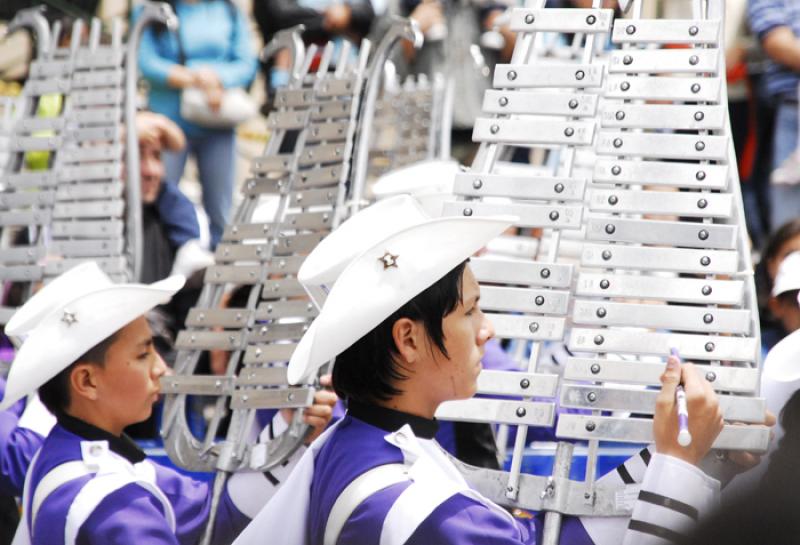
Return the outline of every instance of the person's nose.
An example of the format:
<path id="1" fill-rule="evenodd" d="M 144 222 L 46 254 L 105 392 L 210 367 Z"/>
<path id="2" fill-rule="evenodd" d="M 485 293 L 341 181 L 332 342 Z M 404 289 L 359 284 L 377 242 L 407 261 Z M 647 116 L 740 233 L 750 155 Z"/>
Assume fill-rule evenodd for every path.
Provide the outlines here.
<path id="1" fill-rule="evenodd" d="M 165 376 L 171 376 L 173 373 L 172 369 L 166 364 L 160 354 L 156 351 L 156 360 L 153 367 L 153 374 L 154 378 L 159 379 Z"/>
<path id="2" fill-rule="evenodd" d="M 478 335 L 478 344 L 482 345 L 495 336 L 495 329 L 493 323 L 483 314 L 483 319 Z"/>

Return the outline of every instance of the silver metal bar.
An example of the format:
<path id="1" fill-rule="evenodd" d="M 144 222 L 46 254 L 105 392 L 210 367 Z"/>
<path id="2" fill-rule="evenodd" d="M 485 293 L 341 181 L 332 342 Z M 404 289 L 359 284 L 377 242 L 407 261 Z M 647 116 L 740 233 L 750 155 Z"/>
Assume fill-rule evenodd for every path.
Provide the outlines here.
<path id="1" fill-rule="evenodd" d="M 520 8 L 515 8 L 511 10 L 510 26 L 511 30 L 517 32 L 550 32 L 588 34 L 593 33 L 606 33 L 611 30 L 613 19 L 613 9 L 596 9 Z"/>
<path id="2" fill-rule="evenodd" d="M 573 309 L 573 322 L 579 324 L 603 326 L 643 327 L 655 329 L 667 329 L 675 331 L 685 331 L 711 333 L 750 334 L 750 311 L 745 309 L 724 309 L 689 306 L 663 305 L 576 300 Z"/>
<path id="3" fill-rule="evenodd" d="M 710 189 L 725 190 L 728 186 L 728 177 L 729 165 L 646 161 L 619 160 L 599 157 L 595 164 L 593 181 L 597 183 L 607 183 L 641 185 L 653 185 L 686 188 L 691 189 Z"/>
<path id="4" fill-rule="evenodd" d="M 699 20 L 695 19 L 679 20 L 652 20 L 640 19 L 615 25 L 612 36 L 612 41 L 617 44 L 633 43 L 646 44 L 672 44 L 695 45 L 717 45 L 720 39 L 720 20 Z"/>
<path id="5" fill-rule="evenodd" d="M 653 443 L 652 420 L 643 418 L 639 419 L 633 418 L 602 417 L 568 414 L 561 414 L 558 421 L 556 434 L 560 437 L 575 439 L 616 441 L 646 443 Z M 770 429 L 765 426 L 744 426 L 726 425 L 713 444 L 714 449 L 759 452 L 766 452 L 770 439 Z"/>
<path id="6" fill-rule="evenodd" d="M 758 357 L 758 339 L 750 337 L 726 337 L 703 335 L 652 332 L 641 330 L 591 329 L 574 327 L 571 332 L 568 344 L 569 350 L 593 353 L 615 353 L 654 356 L 662 356 L 669 353 L 671 348 L 677 348 L 683 358 L 711 361 L 755 362 Z"/>
<path id="7" fill-rule="evenodd" d="M 501 89 L 489 89 L 484 95 L 482 109 L 483 113 L 500 114 L 516 114 L 550 116 L 591 117 L 596 116 L 599 100 L 599 96 L 595 94 L 576 93 L 572 94 L 541 91 L 530 92 L 517 90 L 512 92 Z"/>
<path id="8" fill-rule="evenodd" d="M 439 405 L 436 412 L 435 418 L 464 422 L 492 423 L 546 427 L 554 425 L 555 405 L 551 403 L 522 401 L 512 401 L 478 398 L 466 399 L 468 400 L 447 401 Z"/>
<path id="9" fill-rule="evenodd" d="M 627 387 L 619 387 L 565 384 L 561 389 L 560 403 L 562 407 L 581 409 L 630 412 L 638 414 L 652 415 L 655 413 L 656 401 L 659 394 L 658 390 L 634 389 Z M 717 397 L 725 421 L 759 424 L 764 422 L 766 407 L 764 398 L 736 396 L 722 394 Z"/>
<path id="10" fill-rule="evenodd" d="M 591 296 L 607 298 L 619 298 L 623 297 L 655 301 L 664 301 L 701 304 L 739 305 L 743 302 L 744 284 L 742 280 L 726 280 L 687 278 L 673 278 L 658 276 L 646 276 L 606 273 L 587 273 L 583 272 L 578 275 L 575 291 L 575 296 Z"/>
<path id="11" fill-rule="evenodd" d="M 649 362 L 571 357 L 567 359 L 563 377 L 568 380 L 610 382 L 654 386 L 661 386 L 660 378 L 664 371 L 664 364 Z M 698 363 L 697 369 L 705 379 L 718 391 L 756 395 L 759 383 L 759 370 L 747 367 L 719 366 L 703 366 Z"/>
<path id="12" fill-rule="evenodd" d="M 520 88 L 551 88 L 555 87 L 570 88 L 597 88 L 603 85 L 605 71 L 602 65 L 583 64 L 547 65 L 497 64 L 495 68 L 494 80 L 493 84 L 497 88 L 515 89 Z"/>

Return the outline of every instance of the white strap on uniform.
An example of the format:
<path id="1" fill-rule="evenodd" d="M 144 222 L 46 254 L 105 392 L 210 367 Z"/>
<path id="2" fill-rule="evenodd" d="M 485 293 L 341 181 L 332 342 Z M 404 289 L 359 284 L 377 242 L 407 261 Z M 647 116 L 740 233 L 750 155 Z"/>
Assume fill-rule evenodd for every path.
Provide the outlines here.
<path id="1" fill-rule="evenodd" d="M 174 512 L 170 503 L 164 494 L 155 484 L 155 474 L 144 476 L 137 471 L 137 476 L 129 473 L 111 473 L 99 475 L 84 485 L 73 501 L 68 512 L 65 527 L 65 545 L 74 545 L 81 527 L 105 498 L 116 491 L 130 484 L 136 484 L 144 488 L 159 500 L 162 505 L 164 515 L 174 534 L 176 525 Z M 148 463 L 144 462 L 136 467 L 141 466 Z"/>
<path id="2" fill-rule="evenodd" d="M 30 545 L 31 541 L 31 535 L 27 521 L 28 517 L 24 510 L 28 508 L 30 497 L 30 484 L 32 477 L 33 470 L 40 454 L 41 450 L 38 450 L 32 459 L 30 464 L 26 473 L 23 490 L 23 511 L 21 519 L 19 523 L 12 541 L 12 545 Z"/>
<path id="3" fill-rule="evenodd" d="M 65 545 L 74 545 L 78 532 L 83 524 L 105 497 L 126 485 L 135 483 L 147 490 L 162 504 L 164 515 L 173 532 L 176 526 L 175 517 L 171 504 L 162 491 L 157 487 L 155 470 L 149 462 L 145 461 L 133 466 L 134 472 L 125 471 L 108 473 L 97 476 L 84 485 L 73 500 L 68 513 L 65 528 Z M 24 516 L 15 535 L 12 545 L 30 545 L 38 511 L 49 496 L 56 490 L 71 481 L 94 473 L 97 469 L 82 461 L 67 462 L 55 467 L 40 480 L 33 494 L 33 501 L 30 500 L 33 470 L 40 455 L 38 451 L 30 464 L 25 481 L 23 495 L 23 508 L 30 507 L 30 517 Z M 30 525 L 26 522 L 30 519 Z"/>
<path id="4" fill-rule="evenodd" d="M 83 461 L 74 461 L 65 463 L 55 467 L 40 480 L 33 495 L 33 501 L 31 505 L 31 530 L 35 529 L 35 521 L 39 510 L 42 504 L 50 494 L 63 485 L 73 480 L 86 476 L 91 475 L 92 472 Z"/>
<path id="5" fill-rule="evenodd" d="M 337 498 L 328 516 L 324 537 L 324 545 L 335 545 L 346 522 L 359 505 L 373 494 L 388 487 L 409 480 L 408 467 L 403 464 L 386 464 L 374 468 L 365 472 L 349 483 Z"/>
<path id="6" fill-rule="evenodd" d="M 30 508 L 30 517 L 23 515 L 12 545 L 28 545 L 32 540 L 32 534 L 35 527 L 36 517 L 42 504 L 51 493 L 68 482 L 92 473 L 83 462 L 68 462 L 55 467 L 41 479 L 33 495 L 33 501 L 30 500 L 32 473 L 41 451 L 38 451 L 31 462 L 25 480 L 23 494 L 23 509 Z M 30 518 L 30 525 L 28 525 L 28 518 Z"/>
<path id="7" fill-rule="evenodd" d="M 402 492 L 390 509 L 384 521 L 380 539 L 380 545 L 403 545 L 436 508 L 451 497 L 465 490 L 454 482 L 442 479 L 434 481 L 421 479 L 414 482 Z"/>

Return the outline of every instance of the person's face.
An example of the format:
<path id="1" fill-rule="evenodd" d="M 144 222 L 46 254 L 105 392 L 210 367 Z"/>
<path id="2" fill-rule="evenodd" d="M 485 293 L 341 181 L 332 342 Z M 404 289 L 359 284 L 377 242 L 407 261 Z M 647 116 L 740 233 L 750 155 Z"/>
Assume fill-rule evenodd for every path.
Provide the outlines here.
<path id="1" fill-rule="evenodd" d="M 161 157 L 161 151 L 159 147 L 151 143 L 144 143 L 140 145 L 140 166 L 142 204 L 151 204 L 155 202 L 158 196 L 165 171 Z"/>
<path id="2" fill-rule="evenodd" d="M 458 399 L 466 399 L 473 396 L 477 390 L 477 378 L 482 368 L 481 362 L 486 342 L 495 335 L 493 326 L 478 306 L 480 291 L 478 283 L 468 265 L 462 275 L 462 300 L 455 310 L 443 319 L 444 344 L 449 358 L 434 346 L 430 347 L 433 357 L 431 385 L 439 390 L 439 397 L 442 401 Z"/>
<path id="3" fill-rule="evenodd" d="M 141 422 L 150 417 L 153 404 L 157 401 L 160 391 L 160 378 L 166 374 L 169 369 L 155 349 L 151 331 L 144 315 L 130 323 L 119 331 L 115 340 L 107 351 L 104 365 L 97 370 L 96 379 L 98 412 L 104 416 L 104 429 L 118 435 L 129 425 Z"/>
<path id="4" fill-rule="evenodd" d="M 800 329 L 800 306 L 797 301 L 797 292 L 793 291 L 791 297 L 770 297 L 768 304 L 771 312 L 781 323 L 784 329 L 787 333 L 791 333 Z"/>
<path id="5" fill-rule="evenodd" d="M 791 238 L 784 243 L 774 257 L 767 262 L 767 271 L 771 280 L 775 280 L 780 265 L 786 256 L 796 251 L 800 251 L 800 235 Z"/>

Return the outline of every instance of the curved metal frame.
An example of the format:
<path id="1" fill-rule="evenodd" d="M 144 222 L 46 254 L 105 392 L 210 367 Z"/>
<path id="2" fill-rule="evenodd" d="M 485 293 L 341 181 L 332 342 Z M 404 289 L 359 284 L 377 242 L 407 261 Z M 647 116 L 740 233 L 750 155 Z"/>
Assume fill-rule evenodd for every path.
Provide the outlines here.
<path id="1" fill-rule="evenodd" d="M 367 79 L 367 86 L 359 115 L 360 125 L 357 136 L 352 181 L 352 186 L 350 192 L 350 205 L 354 211 L 364 205 L 363 196 L 368 168 L 369 147 L 371 142 L 372 121 L 379 92 L 385 63 L 388 59 L 391 51 L 399 40 L 406 39 L 412 42 L 415 48 L 421 47 L 424 38 L 416 22 L 410 19 L 394 17 L 391 25 L 378 46 L 371 61 Z"/>
<path id="2" fill-rule="evenodd" d="M 130 33 L 126 53 L 125 119 L 127 128 L 126 133 L 126 169 L 127 179 L 126 188 L 127 206 L 126 210 L 127 218 L 127 251 L 130 256 L 133 281 L 137 281 L 141 278 L 142 240 L 142 228 L 141 193 L 138 137 L 135 124 L 138 72 L 137 58 L 141 35 L 146 27 L 155 23 L 161 23 L 172 29 L 177 29 L 178 19 L 170 5 L 162 2 L 145 2 L 139 18 Z"/>
<path id="3" fill-rule="evenodd" d="M 50 29 L 47 20 L 43 15 L 44 7 L 40 6 L 38 7 L 30 8 L 19 11 L 9 23 L 6 29 L 6 35 L 10 35 L 18 30 L 25 28 L 30 28 L 36 39 L 37 53 L 37 57 L 43 57 L 50 51 L 51 43 Z"/>

